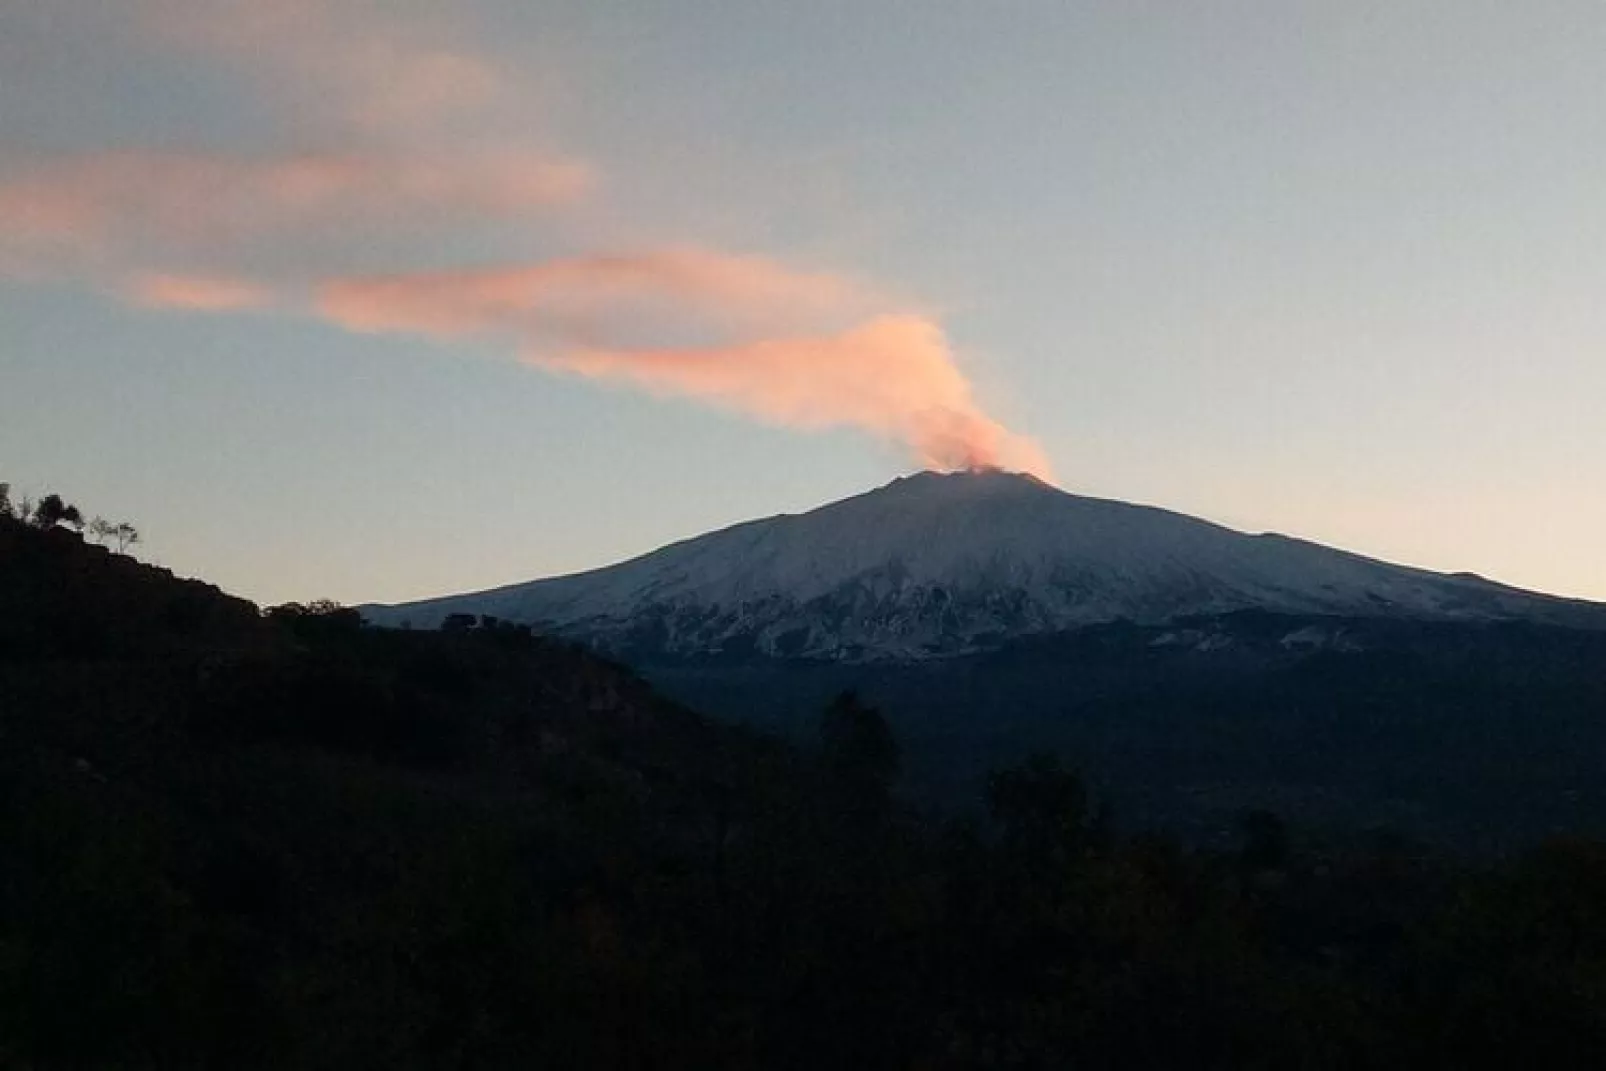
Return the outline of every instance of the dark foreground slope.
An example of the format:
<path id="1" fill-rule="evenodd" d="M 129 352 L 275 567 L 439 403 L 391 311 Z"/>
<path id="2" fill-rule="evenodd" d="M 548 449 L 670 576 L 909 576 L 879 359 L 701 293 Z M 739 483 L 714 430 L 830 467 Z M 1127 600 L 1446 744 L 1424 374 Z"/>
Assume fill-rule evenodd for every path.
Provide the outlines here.
<path id="1" fill-rule="evenodd" d="M 1161 837 L 1114 837 L 1075 777 L 1040 761 L 991 780 L 987 828 L 921 824 L 892 803 L 898 749 L 873 711 L 841 701 L 819 720 L 818 746 L 796 752 L 708 723 L 661 699 L 630 674 L 576 650 L 500 626 L 450 634 L 371 631 L 329 607 L 264 617 L 219 592 L 83 548 L 72 535 L 23 531 L 0 526 L 0 1024 L 0 1068 L 856 1068 L 1593 1066 L 1606 1037 L 1606 852 L 1594 843 L 1558 843 L 1495 869 L 1463 869 L 1384 836 L 1339 851 L 1314 847 L 1269 814 L 1248 815 L 1230 852 L 1188 851 Z"/>
<path id="2" fill-rule="evenodd" d="M 660 698 L 629 672 L 572 647 L 506 628 L 451 634 L 364 631 L 350 611 L 261 614 L 250 603 L 95 547 L 62 529 L 38 531 L 0 517 L 0 1067 L 413 1067 L 575 1065 L 575 1059 L 642 1063 L 633 1029 L 674 1065 L 678 1047 L 704 1054 L 716 1046 L 686 936 L 714 925 L 715 845 L 737 802 L 789 784 L 791 760 L 778 748 L 712 725 Z M 647 925 L 664 959 L 638 958 L 634 927 Z"/>

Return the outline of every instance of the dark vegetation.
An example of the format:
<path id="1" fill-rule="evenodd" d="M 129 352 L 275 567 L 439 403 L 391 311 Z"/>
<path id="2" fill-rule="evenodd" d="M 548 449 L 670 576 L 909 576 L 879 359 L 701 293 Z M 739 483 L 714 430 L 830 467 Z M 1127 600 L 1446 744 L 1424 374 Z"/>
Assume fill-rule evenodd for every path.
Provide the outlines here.
<path id="1" fill-rule="evenodd" d="M 1128 832 L 1166 828 L 1193 844 L 1224 844 L 1245 808 L 1269 807 L 1309 834 L 1343 835 L 1384 825 L 1460 853 L 1490 857 L 1522 849 L 1556 833 L 1606 832 L 1606 631 L 1518 622 L 1436 622 L 1241 612 L 1160 627 L 1122 622 L 1016 642 L 997 652 L 910 665 L 813 663 L 782 659 L 642 661 L 639 668 L 660 690 L 706 713 L 783 733 L 808 722 L 824 702 L 844 688 L 854 688 L 884 712 L 905 750 L 903 789 L 919 802 L 982 809 L 978 788 L 988 769 L 1017 764 L 1034 751 L 1052 751 L 1084 774 Z"/>
<path id="2" fill-rule="evenodd" d="M 458 622 L 447 632 L 374 631 L 333 603 L 267 610 L 86 544 L 69 530 L 0 519 L 0 1067 L 24 1068 L 949 1067 L 1291 1068 L 1595 1065 L 1606 1046 L 1606 847 L 1561 840 L 1497 864 L 1458 864 L 1387 833 L 1360 834 L 1342 850 L 1319 849 L 1269 811 L 1244 813 L 1232 848 L 1206 852 L 1160 836 L 1120 833 L 1081 779 L 1047 756 L 997 773 L 986 783 L 987 819 L 974 824 L 920 818 L 897 802 L 900 746 L 878 712 L 847 694 L 822 711 L 811 746 L 796 749 L 705 720 L 664 700 L 623 668 L 499 621 Z"/>

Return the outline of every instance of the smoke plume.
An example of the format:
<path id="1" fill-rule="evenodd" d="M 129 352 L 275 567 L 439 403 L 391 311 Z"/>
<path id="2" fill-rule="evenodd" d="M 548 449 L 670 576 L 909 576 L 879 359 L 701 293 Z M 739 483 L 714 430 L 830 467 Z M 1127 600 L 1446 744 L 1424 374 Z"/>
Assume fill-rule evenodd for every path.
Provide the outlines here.
<path id="1" fill-rule="evenodd" d="M 1003 467 L 1049 477 L 1047 459 L 1033 442 L 1010 431 L 981 408 L 939 325 L 927 315 L 888 308 L 885 299 L 846 279 L 788 268 L 770 259 L 695 249 L 571 259 L 504 269 L 334 281 L 322 289 L 321 312 L 350 331 L 416 333 L 444 339 L 481 336 L 506 339 L 532 367 L 637 387 L 660 395 L 690 398 L 776 425 L 809 430 L 849 426 L 904 444 L 921 465 L 943 469 Z M 685 346 L 648 345 L 642 339 L 691 338 Z"/>
<path id="2" fill-rule="evenodd" d="M 594 203 L 603 179 L 591 163 L 554 150 L 540 132 L 541 101 L 522 73 L 439 25 L 443 5 L 401 5 L 375 0 L 129 0 L 106 7 L 107 18 L 130 17 L 142 34 L 255 86 L 271 125 L 249 151 L 176 141 L 33 157 L 0 145 L 0 280 L 76 279 L 137 307 L 189 313 L 297 314 L 307 310 L 348 331 L 494 340 L 531 367 L 693 400 L 776 425 L 803 429 L 854 428 L 905 446 L 920 464 L 937 468 L 1002 467 L 1048 475 L 1043 452 L 983 409 L 935 317 L 858 279 L 689 244 L 599 252 L 476 269 L 425 270 L 440 257 L 483 248 L 595 249 L 607 207 Z"/>
<path id="3" fill-rule="evenodd" d="M 580 350 L 551 357 L 529 356 L 526 363 L 593 378 L 617 380 L 661 394 L 689 397 L 750 415 L 772 424 L 803 429 L 851 426 L 902 442 L 923 466 L 940 469 L 1005 468 L 1049 476 L 1046 459 L 1034 443 L 1008 431 L 979 408 L 936 323 L 918 315 L 893 313 L 837 334 L 762 340 L 728 347 L 702 349 Z"/>

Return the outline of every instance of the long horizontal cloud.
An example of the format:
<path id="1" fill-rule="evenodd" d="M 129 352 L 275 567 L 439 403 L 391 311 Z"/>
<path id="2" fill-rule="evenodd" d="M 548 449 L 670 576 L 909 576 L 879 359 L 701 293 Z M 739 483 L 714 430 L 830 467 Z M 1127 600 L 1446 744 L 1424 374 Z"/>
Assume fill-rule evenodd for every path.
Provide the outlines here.
<path id="1" fill-rule="evenodd" d="M 502 333 L 527 338 L 545 333 L 576 336 L 616 330 L 627 318 L 648 319 L 665 329 L 690 321 L 735 330 L 848 316 L 869 307 L 863 287 L 829 274 L 795 270 L 764 257 L 724 254 L 692 246 L 630 254 L 575 257 L 526 266 L 339 280 L 323 286 L 319 305 L 325 316 L 350 329 L 362 331 L 405 331 L 443 338 Z"/>
<path id="2" fill-rule="evenodd" d="M 129 275 L 168 270 L 174 263 L 207 273 L 275 275 L 304 282 L 331 271 L 325 259 L 336 248 L 347 266 L 486 235 L 485 223 L 522 229 L 590 195 L 597 179 L 590 165 L 549 148 L 538 132 L 534 102 L 517 77 L 440 24 L 441 8 L 368 0 L 130 0 L 105 7 L 102 32 L 116 40 L 120 24 L 257 86 L 266 104 L 265 150 L 245 153 L 198 147 L 136 148 L 39 157 L 0 147 L 0 276 L 31 278 L 78 276 L 103 289 L 130 290 Z"/>
<path id="3" fill-rule="evenodd" d="M 980 408 L 937 323 L 924 315 L 881 311 L 877 296 L 835 276 L 792 269 L 766 258 L 684 249 L 629 256 L 593 257 L 505 269 L 335 281 L 323 287 L 318 307 L 327 318 L 353 331 L 414 333 L 434 337 L 501 336 L 518 346 L 526 363 L 547 370 L 621 382 L 658 393 L 693 398 L 776 424 L 807 429 L 851 425 L 905 443 L 922 464 L 943 468 L 1002 467 L 1048 474 L 1048 463 L 1035 444 L 1010 432 Z M 700 343 L 670 348 L 624 343 L 645 316 L 654 333 L 699 333 Z"/>
<path id="4" fill-rule="evenodd" d="M 14 257 L 59 258 L 114 257 L 145 254 L 153 247 L 211 250 L 256 237 L 279 241 L 310 231 L 377 226 L 407 229 L 424 213 L 431 227 L 468 220 L 516 217 L 578 199 L 590 188 L 591 174 L 583 164 L 534 156 L 506 155 L 435 160 L 352 153 L 254 157 L 196 152 L 125 151 L 55 159 L 17 169 L 0 178 L 0 246 Z"/>

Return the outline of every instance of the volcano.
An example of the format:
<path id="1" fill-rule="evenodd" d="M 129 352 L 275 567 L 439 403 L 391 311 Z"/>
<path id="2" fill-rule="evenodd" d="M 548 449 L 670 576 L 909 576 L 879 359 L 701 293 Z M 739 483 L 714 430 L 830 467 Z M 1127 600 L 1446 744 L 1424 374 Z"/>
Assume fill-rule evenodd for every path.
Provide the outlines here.
<path id="1" fill-rule="evenodd" d="M 920 660 L 989 651 L 1017 639 L 1119 621 L 1150 624 L 1251 610 L 1281 614 L 1453 621 L 1518 621 L 1606 628 L 1606 607 L 1510 588 L 1470 574 L 1443 574 L 1388 563 L 1279 534 L 1248 534 L 1163 509 L 1066 493 L 1031 476 L 986 470 L 952 473 L 923 472 L 804 513 L 755 520 L 676 543 L 631 560 L 586 572 L 406 604 L 363 608 L 373 624 L 435 628 L 449 614 L 493 615 L 627 655 L 690 657 L 730 654 L 851 661 Z"/>

